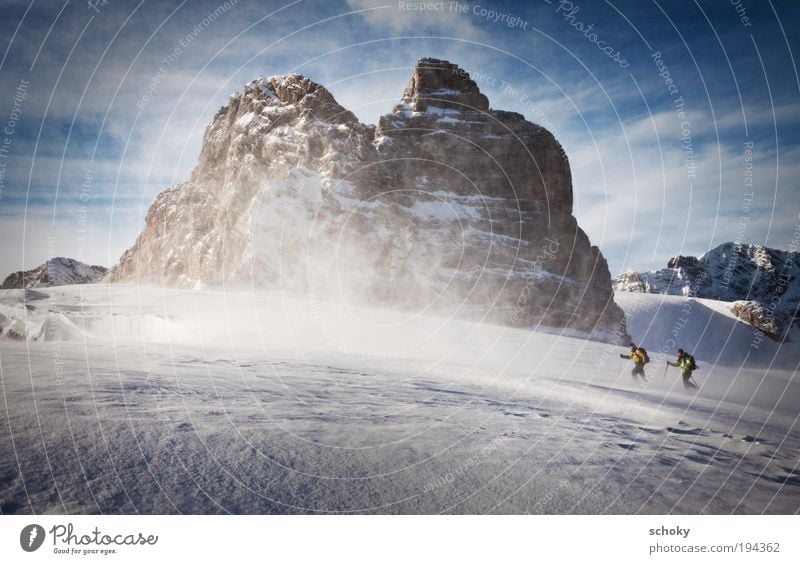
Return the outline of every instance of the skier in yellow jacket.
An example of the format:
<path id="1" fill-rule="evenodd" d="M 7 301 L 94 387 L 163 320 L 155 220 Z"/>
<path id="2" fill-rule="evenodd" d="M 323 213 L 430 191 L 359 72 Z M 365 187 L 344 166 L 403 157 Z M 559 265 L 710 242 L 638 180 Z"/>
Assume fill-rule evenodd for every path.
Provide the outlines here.
<path id="1" fill-rule="evenodd" d="M 647 382 L 646 376 L 644 370 L 644 365 L 650 361 L 646 351 L 642 348 L 637 346 L 633 343 L 630 344 L 630 355 L 619 354 L 621 358 L 629 359 L 633 361 L 634 367 L 631 372 L 632 377 L 636 380 L 639 376 L 645 382 Z"/>

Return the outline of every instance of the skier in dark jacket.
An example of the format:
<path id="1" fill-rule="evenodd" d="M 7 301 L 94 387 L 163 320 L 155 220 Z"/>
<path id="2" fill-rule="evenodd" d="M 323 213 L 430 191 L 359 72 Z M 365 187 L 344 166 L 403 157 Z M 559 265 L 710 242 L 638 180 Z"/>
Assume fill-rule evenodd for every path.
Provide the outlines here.
<path id="1" fill-rule="evenodd" d="M 638 347 L 633 343 L 630 344 L 630 355 L 619 354 L 621 358 L 633 360 L 634 366 L 631 372 L 632 377 L 636 380 L 640 376 L 643 381 L 647 382 L 646 376 L 644 370 L 644 366 L 649 360 L 646 351 L 642 348 Z"/>
<path id="2" fill-rule="evenodd" d="M 683 381 L 684 388 L 691 391 L 696 390 L 698 386 L 692 382 L 691 383 L 692 373 L 697 367 L 695 362 L 693 356 L 687 353 L 682 349 L 678 349 L 676 362 L 667 361 L 668 365 L 680 368 Z"/>

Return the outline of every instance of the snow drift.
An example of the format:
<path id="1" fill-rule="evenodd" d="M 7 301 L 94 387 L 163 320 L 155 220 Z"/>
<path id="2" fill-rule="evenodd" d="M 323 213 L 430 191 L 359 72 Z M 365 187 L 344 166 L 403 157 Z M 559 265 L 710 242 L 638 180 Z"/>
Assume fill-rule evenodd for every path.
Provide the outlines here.
<path id="1" fill-rule="evenodd" d="M 0 292 L 2 311 L 51 341 L 0 342 L 0 369 L 7 416 L 0 418 L 0 511 L 16 513 L 794 513 L 800 506 L 798 407 L 800 393 L 794 370 L 717 363 L 701 347 L 700 391 L 686 395 L 675 370 L 663 375 L 663 358 L 655 350 L 645 389 L 631 379 L 618 355 L 624 348 L 568 336 L 422 314 L 289 297 L 280 293 L 158 289 L 113 284 Z M 639 294 L 629 311 L 633 326 L 645 342 L 658 334 L 644 322 L 679 307 L 678 298 Z M 728 315 L 708 315 L 716 332 Z"/>

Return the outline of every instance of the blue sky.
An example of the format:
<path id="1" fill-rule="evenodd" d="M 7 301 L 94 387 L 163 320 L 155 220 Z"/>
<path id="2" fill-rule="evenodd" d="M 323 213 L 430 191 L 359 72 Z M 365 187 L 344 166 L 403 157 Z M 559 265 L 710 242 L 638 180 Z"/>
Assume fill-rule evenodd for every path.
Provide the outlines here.
<path id="1" fill-rule="evenodd" d="M 607 257 L 613 275 L 626 268 L 660 268 L 672 254 L 698 254 L 731 239 L 787 249 L 800 214 L 800 81 L 797 70 L 800 5 L 787 1 L 615 1 L 441 2 L 421 12 L 408 3 L 364 0 L 273 2 L 224 1 L 3 1 L 0 7 L 0 125 L 10 130 L 0 136 L 0 228 L 0 274 L 41 264 L 48 255 L 65 255 L 96 264 L 112 265 L 140 232 L 148 205 L 160 190 L 187 179 L 196 161 L 204 129 L 228 95 L 258 76 L 298 71 L 323 84 L 363 121 L 373 123 L 398 100 L 416 59 L 426 56 L 445 58 L 470 71 L 494 108 L 514 110 L 554 131 L 571 160 L 577 220 Z"/>

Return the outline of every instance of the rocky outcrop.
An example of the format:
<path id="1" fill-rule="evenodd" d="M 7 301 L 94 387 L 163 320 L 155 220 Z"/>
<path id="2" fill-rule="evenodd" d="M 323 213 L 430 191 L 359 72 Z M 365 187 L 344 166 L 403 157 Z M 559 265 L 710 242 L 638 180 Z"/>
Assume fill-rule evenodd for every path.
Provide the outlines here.
<path id="1" fill-rule="evenodd" d="M 752 325 L 773 338 L 780 338 L 791 325 L 800 326 L 797 314 L 800 303 L 800 257 L 797 253 L 772 249 L 764 246 L 732 243 L 725 243 L 711 250 L 700 257 L 677 256 L 670 259 L 665 269 L 641 273 L 627 272 L 614 279 L 614 290 L 679 295 L 732 302 L 731 311 L 743 321 Z"/>
<path id="2" fill-rule="evenodd" d="M 736 317 L 758 329 L 771 338 L 779 341 L 788 325 L 785 311 L 781 309 L 777 312 L 770 310 L 769 306 L 759 302 L 749 301 L 734 302 L 731 307 L 731 311 Z"/>
<path id="3" fill-rule="evenodd" d="M 517 113 L 493 110 L 470 76 L 454 64 L 434 59 L 419 60 L 399 103 L 374 126 L 361 124 L 352 113 L 340 106 L 325 88 L 297 74 L 252 81 L 215 115 L 205 134 L 199 162 L 189 181 L 162 192 L 148 211 L 145 229 L 110 274 L 110 280 L 179 285 L 214 284 L 243 284 L 308 293 L 320 297 L 347 297 L 381 304 L 474 317 L 520 326 L 542 325 L 571 328 L 601 338 L 626 338 L 624 315 L 615 303 L 606 261 L 578 225 L 572 213 L 572 187 L 569 163 L 560 145 L 550 133 Z"/>
<path id="4" fill-rule="evenodd" d="M 56 257 L 33 269 L 25 271 L 18 271 L 7 276 L 0 287 L 2 289 L 19 289 L 66 285 L 95 283 L 101 281 L 108 271 L 105 267 L 94 265 L 89 265 L 76 260 L 62 257 Z"/>

